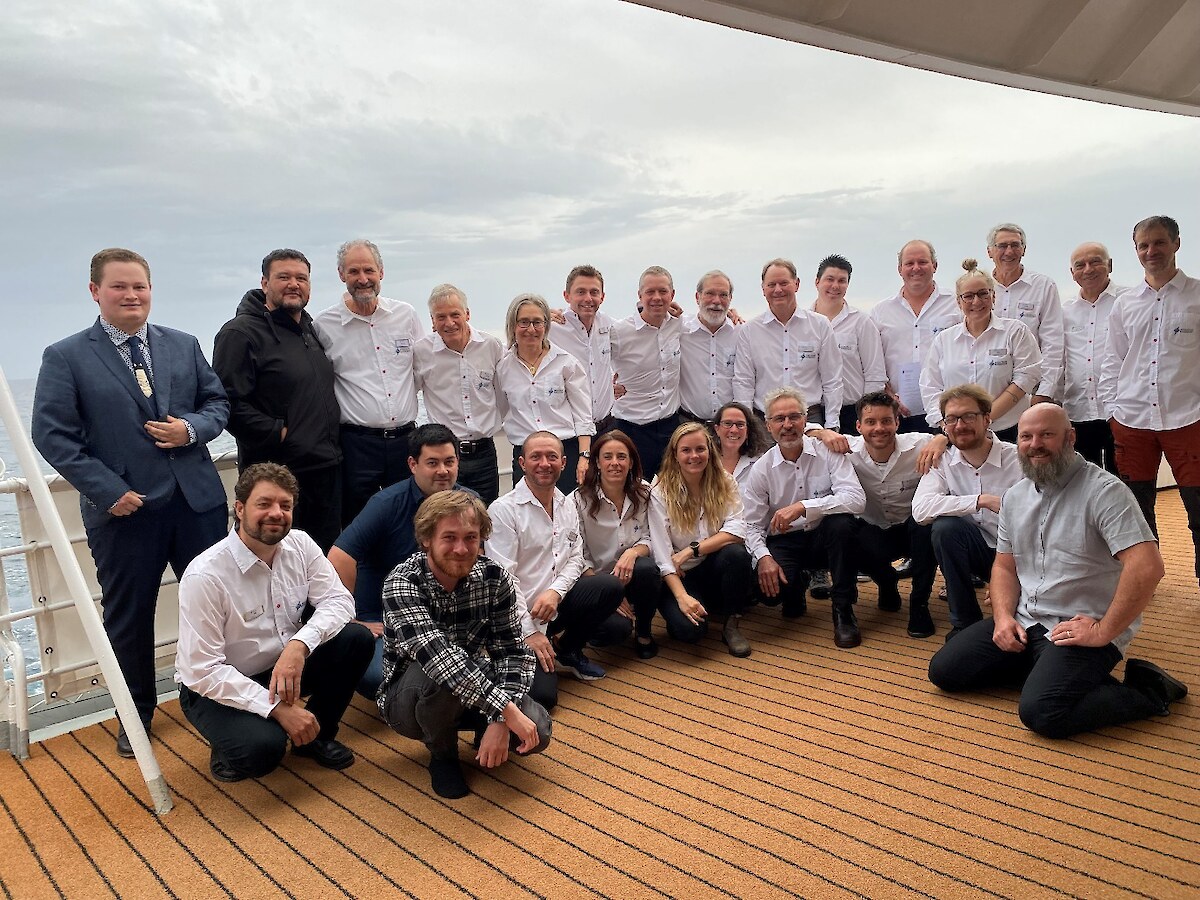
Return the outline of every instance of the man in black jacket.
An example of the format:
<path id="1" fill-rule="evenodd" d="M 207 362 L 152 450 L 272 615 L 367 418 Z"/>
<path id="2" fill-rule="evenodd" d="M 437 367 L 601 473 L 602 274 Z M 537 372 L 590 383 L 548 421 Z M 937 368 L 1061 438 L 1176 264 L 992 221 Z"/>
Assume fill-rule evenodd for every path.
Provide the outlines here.
<path id="1" fill-rule="evenodd" d="M 340 530 L 341 481 L 338 406 L 334 396 L 334 371 L 313 330 L 311 318 L 305 310 L 310 298 L 310 264 L 302 252 L 279 248 L 263 258 L 261 288 L 246 292 L 233 319 L 223 325 L 214 342 L 214 367 L 230 397 L 231 411 L 228 428 L 238 443 L 239 471 L 254 463 L 269 461 L 287 465 L 299 481 L 300 491 L 295 513 L 294 527 L 306 531 L 327 554 Z"/>

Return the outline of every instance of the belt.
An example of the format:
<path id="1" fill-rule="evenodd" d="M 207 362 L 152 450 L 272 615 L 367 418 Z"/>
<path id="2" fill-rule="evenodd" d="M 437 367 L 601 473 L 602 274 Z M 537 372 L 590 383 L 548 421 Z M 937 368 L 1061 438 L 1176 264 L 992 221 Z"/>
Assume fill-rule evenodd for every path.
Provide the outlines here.
<path id="1" fill-rule="evenodd" d="M 489 448 L 494 448 L 494 440 L 489 437 L 476 440 L 463 441 L 459 441 L 458 445 L 460 456 L 471 456 Z"/>
<path id="2" fill-rule="evenodd" d="M 703 424 L 707 424 L 712 421 L 711 417 L 702 417 L 695 414 L 680 406 L 679 415 L 691 421 Z"/>
<path id="3" fill-rule="evenodd" d="M 403 425 L 393 428 L 375 428 L 349 423 L 345 423 L 340 426 L 343 430 L 358 434 L 370 435 L 386 439 L 393 439 L 406 435 L 415 429 L 416 425 L 415 421 L 411 421 Z"/>

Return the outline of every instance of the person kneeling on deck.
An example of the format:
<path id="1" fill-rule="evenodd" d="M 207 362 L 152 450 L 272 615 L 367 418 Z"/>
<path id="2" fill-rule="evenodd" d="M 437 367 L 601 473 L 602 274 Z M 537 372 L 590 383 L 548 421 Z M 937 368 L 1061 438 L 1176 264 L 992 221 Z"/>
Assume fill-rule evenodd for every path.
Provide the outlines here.
<path id="1" fill-rule="evenodd" d="M 950 693 L 1023 682 L 1019 713 L 1025 726 L 1046 737 L 1059 738 L 1168 712 L 1169 704 L 1186 696 L 1187 687 L 1147 660 L 1128 659 L 1123 684 L 1110 674 L 1141 625 L 1141 616 L 1165 572 L 1160 551 L 1132 493 L 1117 477 L 1088 462 L 1074 450 L 1075 433 L 1064 410 L 1054 404 L 1039 404 L 1026 411 L 1018 422 L 1018 454 L 1024 478 L 1005 493 L 999 517 L 996 559 L 991 580 L 993 619 L 974 623 L 941 649 L 930 662 L 929 679 Z"/>
<path id="2" fill-rule="evenodd" d="M 487 769 L 504 763 L 511 749 L 522 755 L 543 751 L 550 742 L 552 722 L 544 707 L 529 697 L 535 666 L 534 651 L 522 640 L 515 585 L 506 569 L 481 554 L 481 545 L 491 534 L 492 522 L 480 499 L 463 491 L 448 491 L 433 495 L 421 505 L 413 524 L 420 550 L 390 573 L 384 587 L 384 675 L 377 701 L 385 722 L 402 735 L 423 741 L 432 753 L 429 766 L 433 790 L 442 797 L 459 798 L 468 793 L 458 757 L 458 729 L 476 730 L 479 763 Z"/>
<path id="3" fill-rule="evenodd" d="M 550 432 L 538 431 L 526 438 L 518 461 L 525 475 L 513 490 L 493 503 L 489 510 L 494 526 L 485 552 L 508 571 L 515 582 L 522 636 L 535 653 L 539 663 L 531 691 L 533 698 L 548 709 L 557 703 L 557 671 L 567 671 L 583 682 L 605 677 L 605 670 L 586 656 L 583 649 L 587 641 L 602 633 L 608 642 L 618 642 L 632 634 L 632 622 L 617 612 L 624 598 L 624 585 L 612 574 L 585 575 L 584 544 L 576 506 L 555 487 L 566 463 L 561 440 Z"/>
<path id="4" fill-rule="evenodd" d="M 372 656 L 374 639 L 368 629 L 353 622 L 354 601 L 315 541 L 302 531 L 292 531 L 293 510 L 299 501 L 297 480 L 286 467 L 273 463 L 259 463 L 246 467 L 234 488 L 236 529 L 189 564 L 179 584 L 179 632 L 176 662 L 182 712 L 212 747 L 210 769 L 217 781 L 230 782 L 267 775 L 281 763 L 290 738 L 295 755 L 310 757 L 325 768 L 344 769 L 354 762 L 353 752 L 336 740 L 340 720 Z M 314 611 L 304 623 L 306 605 Z M 309 697 L 306 707 L 299 706 L 301 697 Z"/>

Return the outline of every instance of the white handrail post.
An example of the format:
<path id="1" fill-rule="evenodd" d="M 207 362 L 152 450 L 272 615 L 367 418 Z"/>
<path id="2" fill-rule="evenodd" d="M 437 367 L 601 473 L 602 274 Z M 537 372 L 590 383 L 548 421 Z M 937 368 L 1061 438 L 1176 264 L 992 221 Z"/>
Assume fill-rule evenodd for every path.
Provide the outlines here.
<path id="1" fill-rule="evenodd" d="M 33 445 L 23 426 L 6 376 L 0 366 L 0 418 L 4 423 L 47 533 L 83 626 L 114 701 L 120 720 L 128 736 L 137 761 L 150 792 L 153 807 L 159 815 L 167 813 L 173 806 L 170 794 L 127 684 L 121 671 L 62 522 L 40 469 Z"/>

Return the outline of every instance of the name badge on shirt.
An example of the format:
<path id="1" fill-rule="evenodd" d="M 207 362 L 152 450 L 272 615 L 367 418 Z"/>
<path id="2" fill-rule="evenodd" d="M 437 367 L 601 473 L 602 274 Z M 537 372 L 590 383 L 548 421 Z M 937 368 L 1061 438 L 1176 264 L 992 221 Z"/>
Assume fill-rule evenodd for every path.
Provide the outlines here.
<path id="1" fill-rule="evenodd" d="M 811 359 L 816 358 L 817 354 L 815 345 L 807 344 L 797 345 L 797 354 L 800 359 Z"/>
<path id="2" fill-rule="evenodd" d="M 1003 348 L 994 348 L 988 350 L 989 356 L 1000 357 L 1007 356 L 1007 349 Z"/>
<path id="3" fill-rule="evenodd" d="M 244 622 L 248 623 L 254 621 L 262 616 L 265 612 L 265 605 L 260 605 L 250 610 L 243 612 L 242 617 Z"/>
<path id="4" fill-rule="evenodd" d="M 1022 311 L 1034 311 L 1036 308 L 1036 304 L 1032 301 L 1023 300 L 1018 302 L 1018 309 Z"/>
<path id="5" fill-rule="evenodd" d="M 477 389 L 481 391 L 490 391 L 492 388 L 492 373 L 480 372 L 478 380 Z"/>
<path id="6" fill-rule="evenodd" d="M 410 338 L 398 338 L 394 340 L 395 354 L 412 353 L 412 342 Z"/>

